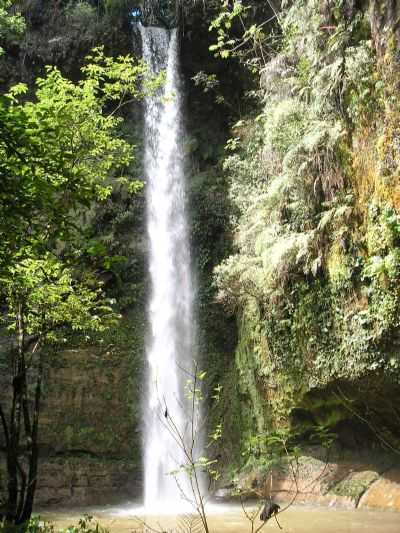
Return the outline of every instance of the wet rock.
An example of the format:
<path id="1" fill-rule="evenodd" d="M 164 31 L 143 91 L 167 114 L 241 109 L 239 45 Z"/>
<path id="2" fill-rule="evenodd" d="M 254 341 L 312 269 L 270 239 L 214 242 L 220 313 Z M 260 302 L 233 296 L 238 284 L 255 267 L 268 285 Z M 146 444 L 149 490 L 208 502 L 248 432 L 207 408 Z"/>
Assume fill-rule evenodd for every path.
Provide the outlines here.
<path id="1" fill-rule="evenodd" d="M 133 465 L 126 462 L 91 460 L 87 458 L 64 458 L 66 459 L 50 460 L 42 464 L 39 472 L 38 489 L 36 495 L 36 504 L 40 506 L 45 505 L 87 505 L 109 503 L 110 501 L 130 496 L 134 491 L 132 480 L 138 477 L 138 473 Z"/>
<path id="2" fill-rule="evenodd" d="M 214 497 L 219 500 L 224 500 L 226 501 L 232 499 L 232 487 L 222 487 L 218 489 L 217 489 L 214 494 Z"/>
<path id="3" fill-rule="evenodd" d="M 379 479 L 374 482 L 361 498 L 358 506 L 361 508 L 367 507 L 372 508 L 388 509 L 400 511 L 400 468 L 393 468 L 383 474 Z"/>
<path id="4" fill-rule="evenodd" d="M 331 492 L 340 496 L 344 496 L 350 498 L 356 505 L 362 496 L 368 489 L 379 477 L 379 473 L 375 471 L 367 470 L 365 471 L 361 471 L 351 472 L 332 488 Z"/>
<path id="5" fill-rule="evenodd" d="M 296 480 L 287 464 L 272 472 L 272 485 L 270 472 L 255 469 L 243 472 L 235 479 L 235 488 L 239 490 L 245 498 L 254 497 L 268 498 L 270 495 L 277 502 L 289 502 L 295 497 L 296 503 L 303 503 L 348 509 L 354 509 L 358 506 L 385 509 L 400 510 L 400 469 L 392 469 L 383 474 L 390 464 L 393 464 L 393 457 L 374 456 L 361 454 L 343 457 L 340 453 L 329 459 L 313 450 L 313 455 L 299 457 Z"/>

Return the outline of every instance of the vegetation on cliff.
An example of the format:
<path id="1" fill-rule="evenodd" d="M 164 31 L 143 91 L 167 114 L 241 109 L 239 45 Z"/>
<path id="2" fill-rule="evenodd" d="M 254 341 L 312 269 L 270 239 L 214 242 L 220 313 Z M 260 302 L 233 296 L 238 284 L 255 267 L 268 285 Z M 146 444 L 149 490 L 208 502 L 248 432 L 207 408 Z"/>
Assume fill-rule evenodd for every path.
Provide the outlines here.
<path id="1" fill-rule="evenodd" d="M 378 395 L 390 394 L 399 387 L 400 361 L 398 352 L 400 251 L 398 189 L 399 153 L 397 149 L 399 110 L 395 96 L 398 85 L 398 69 L 396 27 L 386 27 L 386 45 L 377 51 L 373 6 L 362 6 L 339 0 L 331 4 L 304 0 L 288 3 L 273 19 L 277 25 L 272 39 L 257 21 L 247 27 L 241 39 L 229 39 L 229 31 L 235 17 L 243 17 L 247 8 L 240 2 L 236 11 L 224 11 L 216 22 L 219 38 L 213 50 L 223 57 L 236 56 L 258 72 L 261 84 L 259 109 L 235 124 L 223 166 L 230 181 L 230 196 L 234 210 L 234 252 L 214 270 L 219 300 L 240 319 L 235 378 L 239 380 L 254 417 L 242 441 L 289 423 L 306 438 L 315 425 L 338 432 L 362 420 L 369 437 L 394 450 L 399 449 L 398 410 L 393 401 L 377 402 Z M 258 62 L 250 61 L 244 51 L 257 52 L 254 42 L 259 43 Z"/>

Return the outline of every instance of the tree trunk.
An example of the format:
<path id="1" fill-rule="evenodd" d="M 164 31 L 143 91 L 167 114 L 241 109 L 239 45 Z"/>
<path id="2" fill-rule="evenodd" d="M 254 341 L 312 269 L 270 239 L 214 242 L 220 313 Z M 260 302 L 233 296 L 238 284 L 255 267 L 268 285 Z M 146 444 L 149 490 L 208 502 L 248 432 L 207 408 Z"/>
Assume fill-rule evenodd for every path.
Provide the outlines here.
<path id="1" fill-rule="evenodd" d="M 24 321 L 21 307 L 18 319 L 18 349 L 15 354 L 13 364 L 13 396 L 9 424 L 0 405 L 0 418 L 5 434 L 7 461 L 8 489 L 8 496 L 5 515 L 6 525 L 21 525 L 27 523 L 31 517 L 37 482 L 38 458 L 38 430 L 43 368 L 42 359 L 40 353 L 36 381 L 35 396 L 33 400 L 33 413 L 32 413 L 28 396 L 28 388 L 25 357 L 26 347 L 24 340 Z M 21 445 L 21 426 L 25 436 L 25 443 L 26 454 L 29 466 L 28 475 L 24 469 L 24 465 L 19 461 L 22 450 Z"/>
<path id="2" fill-rule="evenodd" d="M 29 464 L 28 484 L 26 490 L 24 505 L 22 513 L 18 520 L 19 523 L 23 523 L 29 520 L 32 513 L 35 494 L 37 483 L 38 461 L 38 455 L 39 451 L 38 444 L 38 430 L 40 410 L 41 390 L 42 385 L 43 367 L 41 356 L 39 354 L 39 365 L 35 393 L 35 398 L 32 428 L 30 438 L 30 451 L 31 449 Z"/>
<path id="3" fill-rule="evenodd" d="M 18 497 L 19 490 L 18 483 L 18 469 L 17 465 L 19 445 L 20 402 L 18 387 L 18 383 L 14 377 L 13 384 L 13 396 L 9 427 L 9 438 L 6 451 L 7 457 L 8 494 L 8 497 L 6 505 L 6 523 L 14 523 L 17 517 Z"/>

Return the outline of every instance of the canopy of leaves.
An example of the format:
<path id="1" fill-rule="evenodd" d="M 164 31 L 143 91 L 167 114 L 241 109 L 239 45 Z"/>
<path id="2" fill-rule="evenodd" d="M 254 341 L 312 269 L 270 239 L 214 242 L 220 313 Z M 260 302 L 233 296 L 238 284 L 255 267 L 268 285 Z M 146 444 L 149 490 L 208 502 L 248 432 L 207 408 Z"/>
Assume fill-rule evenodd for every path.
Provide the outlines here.
<path id="1" fill-rule="evenodd" d="M 338 0 L 329 8 L 316 1 L 299 0 L 289 5 L 278 18 L 282 33 L 279 52 L 260 72 L 263 95 L 258 116 L 247 121 L 241 120 L 234 128 L 234 138 L 228 143 L 225 170 L 231 179 L 230 196 L 236 208 L 235 223 L 236 253 L 223 262 L 214 272 L 220 300 L 240 313 L 256 307 L 261 317 L 260 327 L 268 349 L 264 356 L 268 362 L 258 361 L 262 373 L 278 368 L 299 383 L 298 376 L 304 375 L 303 386 L 307 388 L 339 378 L 356 379 L 378 370 L 398 380 L 399 360 L 388 347 L 399 326 L 396 316 L 400 309 L 399 293 L 393 283 L 397 276 L 399 242 L 396 238 L 398 213 L 394 206 L 377 199 L 373 210 L 362 214 L 358 211 L 356 180 L 363 180 L 365 176 L 354 176 L 353 140 L 367 123 L 377 119 L 383 111 L 375 58 L 365 11 L 351 10 Z M 367 243 L 378 230 L 383 249 L 377 254 L 378 239 L 371 248 Z M 217 28 L 225 23 L 233 15 L 232 10 L 213 24 Z"/>
<path id="2" fill-rule="evenodd" d="M 121 121 L 116 112 L 119 108 L 142 94 L 138 84 L 146 72 L 146 67 L 126 56 L 113 60 L 105 56 L 100 48 L 88 59 L 89 63 L 83 69 L 83 78 L 79 83 L 74 83 L 62 76 L 58 68 L 48 67 L 46 77 L 36 80 L 35 101 L 26 101 L 23 97 L 27 89 L 22 83 L 14 87 L 0 101 L 0 176 L 1 180 L 0 197 L 0 210 L 2 215 L 0 225 L 0 262 L 5 262 L 9 256 L 24 247 L 45 248 L 56 239 L 66 240 L 69 233 L 79 229 L 79 219 L 93 201 L 102 201 L 110 195 L 112 188 L 109 178 L 113 175 L 122 180 L 133 158 L 132 146 L 118 134 Z M 150 86 L 145 84 L 145 90 L 150 90 Z"/>
<path id="3" fill-rule="evenodd" d="M 134 194 L 141 184 L 132 178 L 130 166 L 133 160 L 133 147 L 122 135 L 120 109 L 158 87 L 163 78 L 152 79 L 147 75 L 147 66 L 127 55 L 113 59 L 106 56 L 101 48 L 96 48 L 82 69 L 82 79 L 75 83 L 64 77 L 57 68 L 48 66 L 45 77 L 37 79 L 33 100 L 26 98 L 27 86 L 20 84 L 12 87 L 8 93 L 0 97 L 0 270 L 1 274 L 0 291 L 5 310 L 4 320 L 12 334 L 24 316 L 24 334 L 40 337 L 42 343 L 61 339 L 63 328 L 100 331 L 104 320 L 114 317 L 98 279 L 97 272 L 88 265 L 86 254 L 94 256 L 98 254 L 91 243 L 83 244 L 86 238 L 85 221 L 94 207 L 109 198 L 115 186 L 124 187 L 128 196 Z M 105 255 L 109 269 L 121 259 Z"/>
<path id="4" fill-rule="evenodd" d="M 48 253 L 41 259 L 24 259 L 8 268 L 0 282 L 7 307 L 11 311 L 2 319 L 10 333 L 17 333 L 22 314 L 24 321 L 25 334 L 33 336 L 42 344 L 66 341 L 64 336 L 69 327 L 74 331 L 103 331 L 106 326 L 110 326 L 116 318 L 108 301 L 104 297 L 101 287 L 98 282 L 87 274 L 83 279 L 78 279 L 72 268 L 66 266 L 55 256 Z"/>

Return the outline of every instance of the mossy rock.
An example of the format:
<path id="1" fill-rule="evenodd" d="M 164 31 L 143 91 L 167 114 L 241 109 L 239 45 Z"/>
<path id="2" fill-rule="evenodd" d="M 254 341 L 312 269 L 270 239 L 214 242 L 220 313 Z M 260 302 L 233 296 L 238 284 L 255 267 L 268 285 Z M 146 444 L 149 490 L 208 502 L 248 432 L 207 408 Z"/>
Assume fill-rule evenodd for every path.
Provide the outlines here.
<path id="1" fill-rule="evenodd" d="M 346 496 L 351 498 L 357 503 L 363 494 L 364 494 L 371 484 L 379 478 L 379 474 L 374 471 L 364 471 L 358 472 L 351 473 L 334 486 L 330 491 L 334 494 L 341 496 Z"/>

